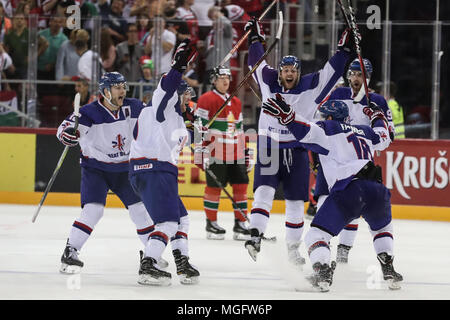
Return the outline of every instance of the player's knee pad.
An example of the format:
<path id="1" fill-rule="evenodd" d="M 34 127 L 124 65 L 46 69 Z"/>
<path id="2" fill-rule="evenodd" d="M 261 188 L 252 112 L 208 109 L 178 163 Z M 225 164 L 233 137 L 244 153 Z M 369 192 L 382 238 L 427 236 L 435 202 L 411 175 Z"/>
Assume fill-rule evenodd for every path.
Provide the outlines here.
<path id="1" fill-rule="evenodd" d="M 155 226 L 155 230 L 148 236 L 152 239 L 152 236 L 156 236 L 160 233 L 164 234 L 167 238 L 167 241 L 173 237 L 174 237 L 177 232 L 179 223 L 171 221 L 166 221 L 168 222 L 157 223 Z"/>
<path id="2" fill-rule="evenodd" d="M 271 210 L 275 193 L 276 190 L 272 187 L 271 186 L 263 185 L 264 186 L 260 186 L 255 190 L 254 195 L 253 208 L 257 208 L 265 210 L 268 212 Z"/>
<path id="3" fill-rule="evenodd" d="M 143 203 L 144 202 L 139 202 L 129 206 L 128 205 L 128 209 L 130 217 L 133 222 L 138 228 L 145 227 L 152 225 L 153 225 L 153 222 L 150 216 Z"/>
<path id="4" fill-rule="evenodd" d="M 303 221 L 304 211 L 304 201 L 302 200 L 285 200 L 285 204 L 286 208 L 285 207 L 286 220 L 291 222 L 296 223 Z"/>
<path id="5" fill-rule="evenodd" d="M 104 212 L 104 205 L 99 203 L 87 203 L 89 204 L 85 204 L 82 210 L 80 217 L 77 221 L 82 223 L 92 228 L 97 224 L 102 217 Z"/>
<path id="6" fill-rule="evenodd" d="M 240 194 L 247 195 L 247 192 L 248 184 L 232 184 L 233 193 L 236 195 L 236 194 Z"/>
<path id="7" fill-rule="evenodd" d="M 205 188 L 205 195 L 216 196 L 220 196 L 221 190 L 220 188 L 207 186 Z"/>
<path id="8" fill-rule="evenodd" d="M 320 229 L 312 226 L 306 234 L 304 239 L 305 245 L 308 251 L 309 251 L 313 250 L 315 246 L 317 246 L 321 244 L 325 247 L 329 247 L 329 243 L 332 237 L 332 235 Z"/>

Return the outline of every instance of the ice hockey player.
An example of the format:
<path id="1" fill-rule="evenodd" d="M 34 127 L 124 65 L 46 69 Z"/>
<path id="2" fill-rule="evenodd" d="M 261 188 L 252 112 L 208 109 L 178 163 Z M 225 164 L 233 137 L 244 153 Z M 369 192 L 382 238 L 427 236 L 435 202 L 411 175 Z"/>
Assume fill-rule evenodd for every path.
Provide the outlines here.
<path id="1" fill-rule="evenodd" d="M 275 119 L 261 112 L 258 125 L 258 147 L 255 168 L 254 189 L 254 199 L 250 219 L 250 229 L 257 233 L 252 236 L 260 236 L 266 231 L 276 189 L 282 182 L 285 200 L 286 232 L 286 242 L 289 262 L 301 267 L 305 261 L 299 251 L 303 230 L 304 202 L 309 200 L 309 180 L 310 170 L 308 153 L 288 130 Z M 277 70 L 269 66 L 264 60 L 253 75 L 260 88 L 263 102 L 279 93 L 299 112 L 307 119 L 312 120 L 316 107 L 329 93 L 339 79 L 344 74 L 346 63 L 354 54 L 354 47 L 349 30 L 345 30 L 338 44 L 338 50 L 325 65 L 323 69 L 313 73 L 301 75 L 301 62 L 296 56 L 286 56 L 282 58 Z M 265 36 L 259 23 L 254 18 L 245 25 L 245 31 L 250 30 L 248 64 L 250 69 L 263 56 Z M 249 250 L 251 257 L 256 261 L 255 250 Z"/>
<path id="2" fill-rule="evenodd" d="M 305 243 L 314 272 L 310 279 L 314 287 L 321 291 L 328 291 L 333 279 L 333 273 L 336 263 L 332 262 L 329 244 L 332 237 L 336 236 L 350 221 L 361 215 L 368 223 L 373 239 L 374 248 L 381 266 L 384 279 L 389 281 L 390 289 L 400 289 L 398 282 L 403 280 L 402 276 L 395 271 L 393 265 L 393 230 L 391 213 L 390 192 L 382 183 L 381 168 L 373 163 L 373 154 L 375 150 L 383 150 L 390 145 L 388 122 L 382 110 L 373 102 L 362 110 L 369 119 L 371 126 L 357 125 L 350 125 L 348 121 L 348 106 L 340 100 L 328 100 L 319 107 L 316 118 L 322 119 L 316 123 L 309 121 L 295 111 L 278 93 L 275 99 L 270 98 L 263 105 L 263 112 L 279 120 L 307 148 L 319 154 L 320 161 L 329 189 L 329 195 L 317 212 L 305 237 Z"/>
<path id="3" fill-rule="evenodd" d="M 63 144 L 73 147 L 80 143 L 81 153 L 80 157 L 81 169 L 81 205 L 82 209 L 80 217 L 74 221 L 61 260 L 62 265 L 60 269 L 61 273 L 77 273 L 84 266 L 78 255 L 81 249 L 90 236 L 96 225 L 103 216 L 108 190 L 112 190 L 120 199 L 128 210 L 131 219 L 136 226 L 138 235 L 141 241 L 145 245 L 149 234 L 154 228 L 153 223 L 141 200 L 134 192 L 128 179 L 128 160 L 133 130 L 137 118 L 144 106 L 140 100 L 125 98 L 128 88 L 126 80 L 119 72 L 108 72 L 103 74 L 99 82 L 99 99 L 80 108 L 80 113 L 78 130 L 74 130 L 74 114 L 70 114 L 61 124 L 57 131 L 57 137 Z M 167 266 L 167 262 L 163 260 L 160 266 Z"/>
<path id="4" fill-rule="evenodd" d="M 365 93 L 363 83 L 363 76 L 359 59 L 355 59 L 350 65 L 347 72 L 347 79 L 349 83 L 350 87 L 340 87 L 333 91 L 327 99 L 344 101 L 349 109 L 349 120 L 351 125 L 370 125 L 369 120 L 363 111 L 367 104 L 367 97 L 363 94 L 361 97 L 361 92 Z M 359 217 L 347 224 L 339 235 L 339 243 L 337 247 L 336 263 L 347 263 L 349 252 L 354 243 L 359 223 Z M 378 105 L 384 113 L 388 121 L 388 130 L 393 141 L 394 125 L 392 119 L 392 114 L 384 97 L 376 93 L 369 92 L 369 99 Z M 328 195 L 328 187 L 319 164 L 316 182 L 315 195 L 318 200 L 317 208 L 319 208 Z M 367 82 L 369 82 L 373 71 L 373 67 L 371 63 L 368 59 L 363 59 L 363 62 L 367 77 Z"/>
<path id="5" fill-rule="evenodd" d="M 249 156 L 250 151 L 246 144 L 246 138 L 243 126 L 242 104 L 239 98 L 233 97 L 229 103 L 210 126 L 204 138 L 209 150 L 209 156 L 203 165 L 206 171 L 206 184 L 204 198 L 204 208 L 206 215 L 206 227 L 207 239 L 221 240 L 225 238 L 226 230 L 217 223 L 217 213 L 220 201 L 221 187 L 208 172 L 212 172 L 224 188 L 228 183 L 232 186 L 234 203 L 240 208 L 234 208 L 234 214 L 235 220 L 233 230 L 233 240 L 248 240 L 250 235 L 246 223 L 246 216 L 242 215 L 247 213 L 247 189 L 249 181 L 247 172 L 251 170 L 251 162 L 244 159 Z M 214 68 L 211 74 L 211 83 L 214 88 L 199 97 L 197 107 L 197 114 L 205 126 L 229 97 L 228 91 L 231 79 L 231 70 L 223 65 Z"/>
<path id="6" fill-rule="evenodd" d="M 130 181 L 135 191 L 142 199 L 155 224 L 155 228 L 150 234 L 144 251 L 141 255 L 138 283 L 144 285 L 150 285 L 163 286 L 171 284 L 171 273 L 162 270 L 156 265 L 170 240 L 179 279 L 182 284 L 194 284 L 198 282 L 199 271 L 189 263 L 188 240 L 189 217 L 178 193 L 178 170 L 177 165 L 179 154 L 184 146 L 188 144 L 191 138 L 186 126 L 186 104 L 190 99 L 191 90 L 181 78 L 187 66 L 196 56 L 189 47 L 190 40 L 187 38 L 180 43 L 174 55 L 170 71 L 162 77 L 152 96 L 151 105 L 143 109 L 138 119 L 134 132 L 130 155 Z"/>

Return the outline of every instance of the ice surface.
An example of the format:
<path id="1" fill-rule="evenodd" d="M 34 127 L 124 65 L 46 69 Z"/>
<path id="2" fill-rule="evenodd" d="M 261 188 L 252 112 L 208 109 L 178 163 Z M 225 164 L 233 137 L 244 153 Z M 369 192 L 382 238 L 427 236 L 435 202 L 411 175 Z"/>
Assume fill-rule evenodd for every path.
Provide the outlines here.
<path id="1" fill-rule="evenodd" d="M 244 247 L 244 242 L 232 240 L 233 213 L 219 212 L 219 224 L 228 230 L 224 241 L 206 240 L 204 212 L 190 211 L 190 261 L 199 268 L 201 275 L 199 284 L 195 286 L 181 285 L 178 281 L 170 248 L 163 255 L 170 264 L 168 271 L 172 273 L 172 285 L 164 288 L 143 286 L 137 283 L 137 274 L 139 266 L 139 251 L 143 248 L 126 209 L 106 208 L 105 213 L 80 253 L 80 257 L 85 264 L 80 275 L 64 275 L 59 273 L 60 260 L 72 223 L 80 215 L 80 207 L 44 206 L 34 224 L 30 221 L 37 206 L 9 205 L 0 205 L 0 300 L 18 299 L 23 300 L 59 299 L 182 300 L 245 300 L 364 299 L 402 300 L 417 299 L 450 300 L 450 243 L 448 239 L 450 232 L 450 223 L 406 220 L 394 220 L 395 269 L 404 276 L 402 290 L 390 291 L 381 279 L 381 272 L 372 245 L 372 241 L 366 224 L 362 219 L 354 246 L 350 253 L 348 265 L 337 265 L 333 285 L 328 293 L 311 292 L 303 276 L 312 270 L 308 261 L 303 273 L 287 264 L 287 255 L 284 240 L 284 215 L 272 214 L 266 235 L 278 237 L 277 243 L 264 242 L 256 263 L 252 260 Z M 335 256 L 337 241 L 333 238 L 331 250 Z M 310 221 L 305 219 L 305 233 L 309 228 Z M 301 252 L 306 257 L 305 249 L 302 243 Z"/>

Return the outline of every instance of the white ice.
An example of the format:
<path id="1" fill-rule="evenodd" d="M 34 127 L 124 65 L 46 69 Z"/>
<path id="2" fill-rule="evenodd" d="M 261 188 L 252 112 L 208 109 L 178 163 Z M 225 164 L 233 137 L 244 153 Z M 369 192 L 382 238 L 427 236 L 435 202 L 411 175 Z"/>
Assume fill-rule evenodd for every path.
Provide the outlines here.
<path id="1" fill-rule="evenodd" d="M 303 276 L 311 271 L 309 261 L 303 273 L 288 266 L 284 238 L 284 214 L 272 214 L 266 235 L 278 237 L 275 244 L 264 242 L 256 263 L 252 260 L 242 242 L 232 240 L 233 213 L 219 212 L 219 224 L 227 229 L 226 240 L 206 240 L 204 212 L 190 211 L 191 226 L 189 235 L 191 263 L 197 266 L 201 274 L 200 283 L 194 286 L 181 285 L 178 281 L 170 248 L 163 255 L 170 264 L 168 271 L 172 273 L 172 285 L 168 287 L 141 286 L 136 282 L 139 265 L 139 250 L 143 249 L 126 209 L 106 208 L 104 216 L 81 251 L 80 258 L 86 263 L 80 275 L 59 274 L 60 260 L 73 220 L 79 217 L 80 207 L 44 206 L 35 223 L 30 222 L 37 206 L 9 205 L 2 204 L 0 208 L 0 300 L 76 299 L 165 300 L 241 300 L 364 299 L 402 300 L 417 299 L 450 300 L 450 223 L 412 220 L 394 220 L 395 269 L 405 277 L 401 290 L 391 292 L 381 277 L 380 269 L 373 250 L 372 241 L 365 222 L 361 221 L 354 247 L 351 251 L 348 265 L 338 265 L 331 290 L 327 293 L 310 292 L 310 288 Z M 332 239 L 333 257 L 336 250 L 336 239 Z M 310 221 L 305 219 L 305 233 L 309 228 Z M 306 251 L 302 244 L 302 253 L 306 258 Z"/>

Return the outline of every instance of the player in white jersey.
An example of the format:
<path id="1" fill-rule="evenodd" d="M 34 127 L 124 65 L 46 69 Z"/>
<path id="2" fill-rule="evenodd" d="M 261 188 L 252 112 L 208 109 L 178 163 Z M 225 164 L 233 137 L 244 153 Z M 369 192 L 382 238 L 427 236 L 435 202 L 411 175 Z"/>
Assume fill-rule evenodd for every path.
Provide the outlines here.
<path id="1" fill-rule="evenodd" d="M 321 291 L 328 291 L 332 281 L 335 262 L 331 262 L 331 256 L 329 244 L 332 237 L 336 236 L 351 220 L 362 215 L 368 224 L 372 235 L 374 248 L 381 266 L 384 279 L 390 281 L 390 289 L 400 289 L 398 283 L 404 279 L 395 271 L 393 265 L 393 230 L 391 213 L 390 192 L 382 183 L 381 168 L 373 163 L 373 154 L 375 150 L 383 150 L 390 145 L 388 122 L 382 110 L 373 102 L 362 110 L 370 122 L 370 126 L 360 125 L 350 125 L 348 121 L 348 106 L 340 100 L 329 100 L 320 106 L 317 113 L 321 120 L 316 123 L 309 121 L 296 112 L 278 93 L 275 99 L 270 98 L 263 105 L 263 111 L 277 119 L 289 129 L 295 137 L 299 141 L 308 149 L 318 153 L 323 170 L 329 189 L 329 195 L 317 212 L 305 237 L 305 242 L 314 272 L 309 279 L 314 287 Z M 254 251 L 260 242 L 260 238 L 255 237 L 251 247 Z"/>
<path id="2" fill-rule="evenodd" d="M 138 283 L 145 285 L 171 285 L 171 274 L 158 268 L 157 263 L 170 240 L 179 278 L 182 284 L 193 284 L 198 282 L 199 271 L 189 263 L 188 238 L 189 219 L 185 208 L 178 194 L 178 170 L 177 165 L 179 154 L 185 145 L 190 143 L 190 135 L 186 127 L 185 121 L 189 117 L 182 117 L 187 112 L 186 105 L 190 99 L 190 91 L 186 84 L 181 78 L 187 66 L 194 58 L 189 47 L 190 39 L 184 39 L 176 50 L 170 71 L 162 77 L 152 97 L 151 105 L 142 111 L 138 119 L 131 148 L 129 172 L 131 184 L 136 192 L 142 199 L 155 224 L 155 230 L 150 234 L 144 251 L 141 255 Z"/>
<path id="3" fill-rule="evenodd" d="M 88 239 L 94 228 L 103 215 L 108 191 L 110 189 L 118 196 L 128 210 L 131 218 L 136 226 L 138 235 L 141 241 L 145 245 L 148 235 L 154 228 L 153 223 L 141 200 L 134 192 L 128 180 L 128 161 L 133 129 L 139 114 L 144 107 L 143 103 L 139 100 L 126 98 L 127 84 L 125 78 L 118 72 L 109 72 L 102 75 L 99 85 L 100 97 L 97 101 L 88 104 L 80 108 L 79 126 L 76 133 L 74 127 L 74 114 L 70 115 L 62 122 L 57 131 L 57 137 L 64 144 L 70 146 L 80 144 L 81 152 L 80 158 L 81 170 L 81 205 L 82 209 L 80 217 L 75 220 L 70 231 L 65 250 L 61 258 L 61 273 L 72 273 L 79 272 L 84 263 L 78 258 L 78 253 Z M 162 265 L 167 265 L 164 260 Z"/>
<path id="4" fill-rule="evenodd" d="M 369 121 L 363 110 L 367 105 L 367 99 L 365 95 L 360 93 L 364 92 L 362 72 L 359 59 L 355 59 L 350 65 L 347 73 L 347 77 L 350 87 L 340 87 L 333 91 L 327 99 L 344 101 L 349 109 L 349 120 L 351 125 L 370 125 Z M 348 263 L 348 254 L 354 243 L 359 223 L 359 217 L 347 224 L 339 235 L 339 243 L 337 247 L 337 254 L 336 261 L 339 263 Z M 394 126 L 391 113 L 387 103 L 383 96 L 375 93 L 369 93 L 369 99 L 378 105 L 384 113 L 388 121 L 388 129 L 392 140 L 393 138 Z M 328 195 L 328 187 L 319 165 L 317 175 L 315 191 L 315 196 L 318 200 L 317 207 L 319 208 Z M 367 80 L 369 83 L 373 70 L 372 65 L 368 59 L 363 59 L 363 61 L 367 76 Z"/>
<path id="5" fill-rule="evenodd" d="M 282 182 L 286 207 L 285 215 L 286 241 L 289 261 L 294 264 L 300 266 L 305 262 L 299 251 L 303 230 L 304 202 L 308 201 L 309 181 L 310 170 L 308 153 L 288 130 L 275 119 L 261 112 L 258 124 L 258 154 L 255 167 L 254 184 L 254 200 L 250 217 L 250 227 L 262 234 L 266 231 L 276 189 Z M 301 75 L 301 61 L 292 55 L 283 57 L 277 70 L 269 66 L 264 60 L 254 73 L 254 78 L 259 85 L 263 102 L 272 97 L 277 93 L 281 94 L 296 111 L 300 113 L 307 119 L 311 120 L 313 116 L 317 105 L 326 97 L 344 72 L 346 64 L 353 53 L 352 39 L 347 29 L 338 44 L 338 49 L 335 55 L 325 64 L 324 68 L 311 74 Z M 264 55 L 263 43 L 265 39 L 262 28 L 256 20 L 252 19 L 245 25 L 245 31 L 250 30 L 249 43 L 248 64 L 250 69 Z M 251 257 L 256 260 L 256 255 Z"/>

